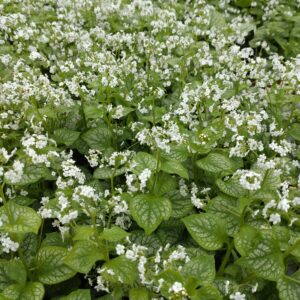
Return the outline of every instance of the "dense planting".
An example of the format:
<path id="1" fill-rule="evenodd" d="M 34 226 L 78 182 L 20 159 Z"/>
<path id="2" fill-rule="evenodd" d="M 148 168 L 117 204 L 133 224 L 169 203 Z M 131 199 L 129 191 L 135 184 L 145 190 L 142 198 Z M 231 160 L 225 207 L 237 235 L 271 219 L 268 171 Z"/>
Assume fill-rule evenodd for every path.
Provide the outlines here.
<path id="1" fill-rule="evenodd" d="M 118 1 L 90 0 L 3 0 L 0 5 L 0 250 L 0 300 L 25 300 L 58 299 L 62 300 L 117 299 L 145 300 L 150 299 L 234 300 L 265 299 L 298 300 L 300 296 L 300 175 L 300 55 L 300 1 L 234 0 L 211 1 L 149 0 Z"/>

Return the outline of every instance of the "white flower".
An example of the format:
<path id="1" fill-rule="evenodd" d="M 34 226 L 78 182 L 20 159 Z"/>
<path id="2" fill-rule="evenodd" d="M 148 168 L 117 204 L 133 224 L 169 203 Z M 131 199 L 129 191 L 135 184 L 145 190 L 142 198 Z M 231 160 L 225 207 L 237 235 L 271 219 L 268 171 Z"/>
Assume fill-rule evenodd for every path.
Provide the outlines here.
<path id="1" fill-rule="evenodd" d="M 300 197 L 295 197 L 293 201 L 293 204 L 296 205 L 300 205 Z"/>
<path id="2" fill-rule="evenodd" d="M 245 294 L 241 294 L 240 292 L 236 292 L 235 294 L 231 294 L 229 298 L 235 300 L 246 300 L 246 298 Z"/>
<path id="3" fill-rule="evenodd" d="M 3 252 L 8 253 L 11 251 L 13 252 L 17 251 L 19 247 L 19 243 L 12 240 L 10 238 L 8 235 L 9 234 L 1 234 L 0 238 L 0 242 L 3 248 Z"/>
<path id="4" fill-rule="evenodd" d="M 117 244 L 116 247 L 116 251 L 117 255 L 123 255 L 125 252 L 125 246 L 120 244 Z"/>
<path id="5" fill-rule="evenodd" d="M 24 163 L 21 162 L 17 160 L 15 160 L 13 164 L 13 169 L 10 170 L 5 173 L 4 175 L 7 180 L 13 182 L 11 183 L 16 183 L 20 181 L 21 180 L 23 175 Z"/>
<path id="6" fill-rule="evenodd" d="M 275 225 L 281 222 L 281 218 L 279 214 L 278 213 L 274 213 L 270 215 L 269 221 Z"/>
<path id="7" fill-rule="evenodd" d="M 174 283 L 170 289 L 169 288 L 169 292 L 177 294 L 185 290 L 185 289 L 182 284 L 183 283 L 178 282 L 174 282 Z"/>
<path id="8" fill-rule="evenodd" d="M 285 198 L 281 199 L 277 206 L 277 208 L 286 212 L 288 212 L 288 211 L 290 207 L 289 201 Z"/>
<path id="9" fill-rule="evenodd" d="M 276 202 L 275 200 L 271 200 L 271 201 L 267 203 L 263 209 L 262 214 L 264 218 L 267 218 L 267 210 L 270 208 L 276 207 Z"/>
<path id="10" fill-rule="evenodd" d="M 251 288 L 251 292 L 254 293 L 256 292 L 258 287 L 258 283 L 257 283 Z"/>
<path id="11" fill-rule="evenodd" d="M 139 176 L 140 184 L 140 189 L 143 190 L 146 186 L 146 184 L 148 180 L 151 176 L 151 170 L 150 170 L 147 168 L 145 168 Z"/>
<path id="12" fill-rule="evenodd" d="M 242 174 L 239 181 L 243 188 L 250 190 L 256 190 L 260 189 L 262 180 L 262 176 L 261 175 L 257 173 L 252 171 L 242 170 L 240 173 Z"/>

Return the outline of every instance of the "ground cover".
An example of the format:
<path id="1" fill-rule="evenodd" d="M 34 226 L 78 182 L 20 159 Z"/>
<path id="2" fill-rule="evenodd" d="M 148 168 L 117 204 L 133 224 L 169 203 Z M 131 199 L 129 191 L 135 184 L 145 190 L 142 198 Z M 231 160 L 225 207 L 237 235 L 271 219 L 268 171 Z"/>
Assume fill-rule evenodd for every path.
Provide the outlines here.
<path id="1" fill-rule="evenodd" d="M 77 300 L 100 299 L 180 299 L 205 300 L 232 299 L 236 300 L 261 299 L 299 300 L 300 291 L 300 180 L 299 171 L 300 148 L 300 1 L 266 0 L 179 1 L 122 0 L 117 1 L 73 0 L 3 0 L 0 5 L 0 260 L 0 300 L 31 299 Z"/>

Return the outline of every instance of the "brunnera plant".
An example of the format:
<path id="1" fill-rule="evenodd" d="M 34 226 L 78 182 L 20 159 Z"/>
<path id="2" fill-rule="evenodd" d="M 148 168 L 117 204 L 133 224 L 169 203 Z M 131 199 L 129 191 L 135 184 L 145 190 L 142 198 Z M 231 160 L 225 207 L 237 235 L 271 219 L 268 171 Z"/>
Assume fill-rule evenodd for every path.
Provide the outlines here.
<path id="1" fill-rule="evenodd" d="M 299 300 L 300 291 L 300 175 L 300 114 L 299 1 L 267 1 L 263 0 L 209 1 L 140 0 L 98 1 L 91 0 L 37 1 L 5 0 L 0 3 L 0 273 L 0 300 L 51 299 L 55 300 L 124 299 L 136 300 L 175 299 L 209 300 L 228 299 L 240 300 L 264 299 Z"/>

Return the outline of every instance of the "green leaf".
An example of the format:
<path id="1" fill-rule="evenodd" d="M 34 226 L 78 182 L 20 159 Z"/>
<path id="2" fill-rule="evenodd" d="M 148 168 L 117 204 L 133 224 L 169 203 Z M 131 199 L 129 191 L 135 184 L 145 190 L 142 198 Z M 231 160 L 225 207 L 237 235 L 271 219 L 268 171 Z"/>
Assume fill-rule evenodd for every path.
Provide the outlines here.
<path id="1" fill-rule="evenodd" d="M 215 277 L 215 264 L 214 257 L 212 256 L 206 255 L 202 255 L 193 258 L 182 267 L 181 274 L 186 278 L 192 278 L 190 277 L 197 279 L 200 285 L 205 285 L 213 282 L 213 281 Z"/>
<path id="2" fill-rule="evenodd" d="M 132 300 L 149 300 L 149 293 L 147 289 L 145 288 L 132 288 L 134 289 L 130 289 L 129 294 L 129 299 Z"/>
<path id="3" fill-rule="evenodd" d="M 289 132 L 290 134 L 295 140 L 300 141 L 300 123 L 294 123 L 294 125 L 293 123 Z"/>
<path id="4" fill-rule="evenodd" d="M 83 240 L 83 241 L 88 240 L 94 235 L 94 230 L 93 226 L 83 225 L 79 226 L 77 226 L 75 227 L 73 239 L 74 241 L 78 241 Z"/>
<path id="5" fill-rule="evenodd" d="M 251 6 L 252 0 L 235 0 L 235 4 L 240 7 L 245 8 Z"/>
<path id="6" fill-rule="evenodd" d="M 237 202 L 237 200 L 228 196 L 224 195 L 220 195 L 216 197 L 212 199 L 211 199 L 205 207 L 205 211 L 220 217 L 225 223 L 226 225 L 226 230 L 229 235 L 232 236 L 238 232 L 239 231 L 240 223 L 240 217 L 238 213 L 236 208 Z"/>
<path id="7" fill-rule="evenodd" d="M 206 171 L 213 173 L 220 173 L 223 175 L 228 175 L 234 173 L 235 171 L 236 170 L 242 166 L 240 163 L 235 160 L 231 159 L 225 155 L 218 153 L 209 153 L 206 157 L 197 161 L 196 164 L 198 167 Z"/>
<path id="8" fill-rule="evenodd" d="M 227 235 L 225 229 L 226 228 L 224 222 L 218 217 L 214 215 L 207 213 L 202 213 L 200 214 L 194 214 L 184 218 L 183 221 L 188 231 L 191 235 L 194 240 L 202 247 L 208 250 L 216 250 L 221 248 L 227 239 Z"/>
<path id="9" fill-rule="evenodd" d="M 168 153 L 163 151 L 161 151 L 161 157 L 165 158 L 167 160 L 171 160 L 179 162 L 183 162 L 187 159 L 188 155 L 187 147 L 184 145 L 170 145 L 170 150 Z"/>
<path id="10" fill-rule="evenodd" d="M 176 161 L 166 161 L 161 164 L 161 168 L 160 169 L 165 172 L 171 174 L 176 174 L 183 178 L 187 179 L 188 181 L 189 177 L 188 171 L 180 162 Z"/>
<path id="11" fill-rule="evenodd" d="M 63 237 L 65 238 L 63 239 L 62 240 L 62 235 L 58 232 L 49 232 L 51 233 L 46 233 L 46 235 L 44 239 L 42 241 L 42 247 L 47 246 L 54 246 L 63 247 L 67 247 L 70 245 L 71 245 L 70 237 L 68 235 Z"/>
<path id="12" fill-rule="evenodd" d="M 12 284 L 25 284 L 27 276 L 27 273 L 24 264 L 18 259 L 14 259 L 16 260 L 0 260 L 0 289 L 1 291 L 6 287 Z"/>
<path id="13" fill-rule="evenodd" d="M 128 233 L 119 227 L 118 226 L 114 226 L 111 228 L 105 228 L 101 234 L 99 235 L 100 239 L 102 239 L 113 242 L 116 242 L 121 240 L 128 236 Z"/>
<path id="14" fill-rule="evenodd" d="M 281 185 L 281 180 L 280 175 L 276 174 L 276 170 L 268 170 L 265 174 L 262 184 L 262 188 L 265 190 L 273 190 Z"/>
<path id="15" fill-rule="evenodd" d="M 101 273 L 103 277 L 113 283 L 118 283 L 122 282 L 123 284 L 127 284 L 132 286 L 136 278 L 137 272 L 136 263 L 132 261 L 129 260 L 123 256 L 119 256 L 119 257 L 112 259 L 107 262 L 102 266 L 102 270 L 106 270 Z M 112 270 L 108 273 L 107 270 Z"/>
<path id="16" fill-rule="evenodd" d="M 30 266 L 32 265 L 35 259 L 37 253 L 38 245 L 38 237 L 36 234 L 32 233 L 27 233 L 24 238 L 22 243 L 21 248 L 23 252 L 24 260 L 27 265 Z"/>
<path id="17" fill-rule="evenodd" d="M 135 110 L 135 109 L 128 107 L 122 106 L 122 109 L 120 113 L 118 112 L 118 118 L 121 118 L 128 115 L 130 113 Z M 116 108 L 118 107 L 115 107 L 111 110 L 110 115 L 112 116 L 119 110 Z"/>
<path id="18" fill-rule="evenodd" d="M 140 175 L 146 168 L 152 171 L 153 171 L 156 169 L 156 165 L 157 163 L 156 158 L 152 155 L 148 153 L 144 152 L 138 152 L 136 156 L 133 159 L 133 163 L 135 166 L 133 170 L 134 173 L 138 175 Z"/>
<path id="19" fill-rule="evenodd" d="M 40 249 L 37 256 L 37 272 L 39 281 L 45 284 L 50 285 L 59 283 L 64 281 L 74 276 L 76 272 L 67 266 L 64 262 L 66 256 L 68 252 L 65 248 L 53 246 L 45 246 Z"/>
<path id="20" fill-rule="evenodd" d="M 235 236 L 234 241 L 235 247 L 239 253 L 243 256 L 247 255 L 257 246 L 261 239 L 260 234 L 258 230 L 250 226 L 242 226 L 240 230 Z"/>
<path id="21" fill-rule="evenodd" d="M 84 241 L 77 241 L 70 251 L 69 250 L 64 260 L 65 264 L 77 272 L 87 274 L 92 268 L 96 261 L 100 260 L 104 260 L 105 257 L 103 252 L 99 250 L 95 243 L 91 241 L 86 240 Z"/>
<path id="22" fill-rule="evenodd" d="M 264 230 L 256 231 L 256 236 L 254 231 L 248 227 L 245 228 L 243 227 L 236 242 L 237 250 L 242 254 L 242 258 L 238 259 L 236 263 L 251 270 L 256 273 L 256 275 L 268 280 L 274 281 L 280 278 L 284 274 L 285 266 L 284 268 L 283 256 L 280 250 L 277 240 L 275 240 L 271 230 Z"/>
<path id="23" fill-rule="evenodd" d="M 163 222 L 156 232 L 156 234 L 160 240 L 160 243 L 163 245 L 168 243 L 171 245 L 173 245 L 179 242 L 183 235 L 185 228 L 184 224 L 177 219 L 173 218 L 171 218 L 167 221 Z"/>
<path id="24" fill-rule="evenodd" d="M 164 280 L 164 284 L 162 286 L 160 291 L 162 295 L 163 296 L 167 299 L 171 299 L 169 289 L 174 283 L 175 282 L 180 282 L 184 287 L 184 278 L 179 271 L 175 270 L 167 269 L 167 270 L 160 272 L 157 279 L 162 279 Z"/>
<path id="25" fill-rule="evenodd" d="M 299 270 L 293 274 L 291 275 L 293 276 L 283 276 L 279 279 L 277 281 L 277 288 L 279 292 L 280 299 L 285 300 L 297 300 L 299 299 L 300 291 L 300 270 Z"/>
<path id="26" fill-rule="evenodd" d="M 163 172 L 158 174 L 158 178 L 157 181 L 154 177 L 155 176 L 150 177 L 150 178 L 147 183 L 148 188 L 150 189 L 154 186 L 153 195 L 154 194 L 160 196 L 167 196 L 167 194 L 171 191 L 172 191 L 176 190 L 178 183 L 178 181 L 172 176 L 166 173 Z M 154 185 L 154 181 L 156 180 L 156 184 Z"/>
<path id="27" fill-rule="evenodd" d="M 244 267 L 246 267 L 252 270 L 259 276 L 263 278 L 268 280 L 275 281 L 283 275 L 284 271 L 284 267 L 283 258 L 281 254 L 282 253 L 265 254 L 263 250 L 263 246 L 256 248 L 253 255 L 239 259 L 237 263 Z"/>
<path id="28" fill-rule="evenodd" d="M 6 178 L 5 177 L 5 182 L 10 185 L 16 185 L 20 186 L 32 184 L 37 182 L 42 179 L 53 180 L 54 178 L 47 167 L 43 165 L 28 165 L 24 167 L 22 178 L 17 182 L 13 182 Z"/>
<path id="29" fill-rule="evenodd" d="M 58 144 L 63 144 L 69 146 L 73 144 L 79 137 L 80 136 L 80 132 L 72 130 L 65 128 L 61 128 L 54 131 L 54 138 Z"/>
<path id="30" fill-rule="evenodd" d="M 118 176 L 123 174 L 125 173 L 127 169 L 126 168 L 122 168 L 114 170 L 114 169 L 106 167 L 100 167 L 96 169 L 93 174 L 93 178 L 100 179 L 109 179 L 112 177 Z"/>
<path id="31" fill-rule="evenodd" d="M 31 232 L 37 234 L 39 230 L 41 223 L 41 218 L 36 211 L 29 207 L 23 206 L 17 204 L 11 199 L 7 204 L 7 206 L 2 206 L 0 209 L 0 217 L 3 223 L 3 230 L 9 233 L 24 234 Z"/>
<path id="32" fill-rule="evenodd" d="M 19 205 L 26 206 L 31 206 L 31 205 L 38 200 L 27 197 L 23 196 L 17 196 L 15 197 L 14 198 L 14 202 Z"/>
<path id="33" fill-rule="evenodd" d="M 68 295 L 64 297 L 60 298 L 60 300 L 91 300 L 91 293 L 89 289 L 79 289 L 77 290 L 72 292 Z"/>
<path id="34" fill-rule="evenodd" d="M 207 285 L 209 286 L 204 286 L 199 289 L 197 289 L 195 295 L 194 294 L 191 298 L 191 300 L 221 300 L 223 299 L 220 293 L 217 288 L 211 285 Z"/>
<path id="35" fill-rule="evenodd" d="M 97 105 L 89 104 L 85 104 L 84 107 L 84 112 L 86 119 L 98 119 L 104 115 L 105 113 L 103 108 L 99 108 Z"/>
<path id="36" fill-rule="evenodd" d="M 11 285 L 6 288 L 2 293 L 3 296 L 10 300 L 41 300 L 44 298 L 45 290 L 43 285 L 39 282 L 29 282 L 25 284 L 27 285 L 15 284 Z"/>
<path id="37" fill-rule="evenodd" d="M 194 207 L 190 199 L 186 198 L 182 198 L 184 197 L 178 192 L 180 191 L 173 191 L 175 190 L 171 191 L 166 195 L 169 197 L 172 204 L 172 216 L 175 218 L 182 218 L 189 214 L 193 209 Z"/>
<path id="38" fill-rule="evenodd" d="M 238 198 L 245 196 L 248 194 L 248 191 L 241 186 L 238 178 L 233 178 L 233 177 L 226 181 L 219 179 L 216 180 L 216 183 L 219 189 L 224 193 L 230 196 Z"/>
<path id="39" fill-rule="evenodd" d="M 98 150 L 103 152 L 107 152 L 108 149 L 111 149 L 111 142 L 112 136 L 110 130 L 106 128 L 100 128 L 92 128 L 85 132 L 81 137 L 89 146 L 90 148 Z"/>
<path id="40" fill-rule="evenodd" d="M 224 15 L 220 13 L 215 10 L 211 10 L 210 27 L 214 27 L 218 29 L 222 29 L 222 28 L 226 27 L 226 22 L 225 17 Z"/>
<path id="41" fill-rule="evenodd" d="M 131 232 L 130 239 L 132 242 L 133 243 L 138 244 L 142 246 L 144 246 L 148 248 L 148 252 L 146 252 L 150 255 L 155 255 L 155 254 L 161 245 L 160 241 L 158 237 L 155 233 L 153 233 L 150 235 L 146 235 L 144 231 L 142 230 L 135 230 Z"/>
<path id="42" fill-rule="evenodd" d="M 172 209 L 170 201 L 166 198 L 148 194 L 144 194 L 142 195 L 138 195 L 133 198 L 130 202 L 130 211 L 134 220 L 136 221 L 139 226 L 145 230 L 146 234 L 152 233 L 159 225 L 163 220 L 167 220 L 171 215 Z"/>

